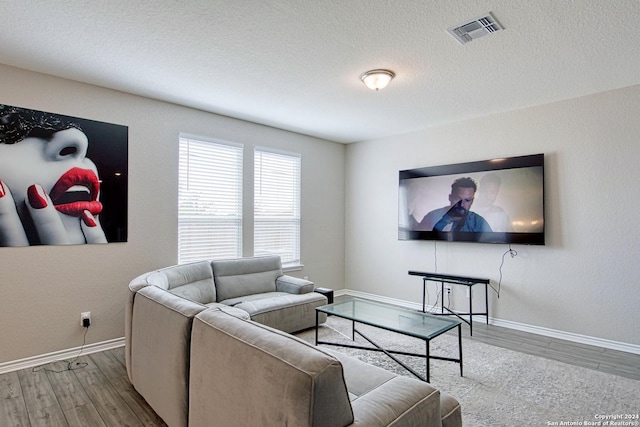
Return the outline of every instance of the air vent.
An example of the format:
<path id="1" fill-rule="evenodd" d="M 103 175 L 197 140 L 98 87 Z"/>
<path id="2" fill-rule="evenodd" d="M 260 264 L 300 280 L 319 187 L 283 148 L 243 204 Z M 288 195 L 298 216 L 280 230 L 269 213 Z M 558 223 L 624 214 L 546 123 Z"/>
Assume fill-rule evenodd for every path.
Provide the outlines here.
<path id="1" fill-rule="evenodd" d="M 486 15 L 447 29 L 448 32 L 457 40 L 462 44 L 465 44 L 479 38 L 504 29 L 496 20 L 491 13 L 487 13 Z"/>

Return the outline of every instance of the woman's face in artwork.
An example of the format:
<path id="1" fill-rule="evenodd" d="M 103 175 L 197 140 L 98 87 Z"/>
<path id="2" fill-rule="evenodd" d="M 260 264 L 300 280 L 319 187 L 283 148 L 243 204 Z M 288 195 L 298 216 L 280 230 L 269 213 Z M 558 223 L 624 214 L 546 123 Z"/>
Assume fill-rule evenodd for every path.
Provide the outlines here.
<path id="1" fill-rule="evenodd" d="M 41 185 L 47 193 L 51 192 L 58 179 L 71 169 L 77 167 L 89 170 L 97 177 L 98 173 L 95 165 L 86 155 L 88 144 L 87 138 L 83 132 L 75 128 L 71 128 L 54 133 L 50 141 L 41 138 L 29 137 L 15 144 L 0 144 L 0 179 L 10 187 L 14 198 L 19 204 L 26 196 L 28 187 L 36 183 Z"/>
<path id="2" fill-rule="evenodd" d="M 29 214 L 26 204 L 30 203 L 29 191 L 34 192 L 30 187 L 36 185 L 40 186 L 61 218 L 69 243 L 87 243 L 80 224 L 82 219 L 99 214 L 102 208 L 98 200 L 100 187 L 97 168 L 91 160 L 86 157 L 88 142 L 86 135 L 78 128 L 70 128 L 50 133 L 44 137 L 30 135 L 18 142 L 11 144 L 0 144 L 0 180 L 3 186 L 8 187 L 15 203 L 18 214 L 24 223 L 25 216 Z M 27 230 L 29 241 L 33 238 Z"/>

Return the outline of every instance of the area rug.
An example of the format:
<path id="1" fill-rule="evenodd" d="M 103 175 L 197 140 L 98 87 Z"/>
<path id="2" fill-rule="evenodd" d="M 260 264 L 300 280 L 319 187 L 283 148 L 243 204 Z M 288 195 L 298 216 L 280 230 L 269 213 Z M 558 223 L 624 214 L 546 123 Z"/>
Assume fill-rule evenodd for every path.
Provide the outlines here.
<path id="1" fill-rule="evenodd" d="M 639 425 L 637 416 L 640 411 L 640 381 L 625 378 L 492 346 L 463 338 L 463 359 L 464 377 L 460 376 L 459 364 L 447 361 L 430 360 L 430 383 L 442 391 L 455 397 L 461 404 L 464 425 L 468 427 L 579 425 Z M 421 340 L 372 327 L 357 324 L 356 328 L 384 348 L 424 354 L 426 345 Z M 414 376 L 381 352 L 332 346 L 325 346 L 333 350 L 349 354 L 362 360 L 402 375 Z M 320 339 L 335 342 L 351 343 L 351 322 L 331 315 L 319 330 Z M 456 332 L 449 332 L 432 340 L 430 345 L 431 355 L 458 357 L 458 340 Z M 422 376 L 426 375 L 425 359 L 410 356 L 397 356 Z M 314 344 L 315 330 L 306 330 L 296 336 Z M 357 345 L 369 345 L 364 339 L 356 335 Z M 632 424 L 613 424 L 628 420 Z"/>

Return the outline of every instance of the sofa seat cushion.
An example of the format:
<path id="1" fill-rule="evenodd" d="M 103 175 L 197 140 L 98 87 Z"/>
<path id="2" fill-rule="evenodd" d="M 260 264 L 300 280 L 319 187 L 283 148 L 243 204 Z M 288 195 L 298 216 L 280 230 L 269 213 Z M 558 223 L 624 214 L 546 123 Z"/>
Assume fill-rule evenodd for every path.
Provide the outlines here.
<path id="1" fill-rule="evenodd" d="M 279 292 L 275 291 L 273 292 L 266 292 L 247 295 L 232 298 L 220 301 L 220 303 L 225 305 L 234 307 L 243 303 L 256 301 L 261 300 L 268 300 L 288 296 L 292 296 L 291 294 L 284 292 Z"/>
<path id="2" fill-rule="evenodd" d="M 369 425 L 386 426 L 391 424 L 395 427 L 427 426 L 434 427 L 441 427 L 440 394 L 439 390 L 427 383 L 419 380 L 395 374 L 334 350 L 326 350 L 337 358 L 343 366 L 343 373 L 349 393 L 354 414 L 354 426 Z"/>
<path id="3" fill-rule="evenodd" d="M 252 318 L 256 315 L 272 311 L 280 310 L 292 307 L 310 304 L 315 307 L 327 304 L 327 298 L 318 293 L 311 293 L 295 295 L 281 292 L 271 292 L 259 294 L 249 295 L 242 298 L 223 301 L 223 304 L 232 306 L 246 311 Z"/>
<path id="4" fill-rule="evenodd" d="M 241 309 L 220 303 L 212 302 L 214 303 L 205 304 L 206 307 L 210 308 L 214 308 L 237 317 L 245 320 L 249 320 L 250 318 L 249 314 L 245 311 Z"/>
<path id="5" fill-rule="evenodd" d="M 326 296 L 314 292 L 294 295 L 284 292 L 269 292 L 221 301 L 224 303 L 247 312 L 252 320 L 288 332 L 294 332 L 315 326 L 315 308 L 327 304 Z M 323 323 L 326 319 L 326 315 L 321 312 L 319 322 Z"/>

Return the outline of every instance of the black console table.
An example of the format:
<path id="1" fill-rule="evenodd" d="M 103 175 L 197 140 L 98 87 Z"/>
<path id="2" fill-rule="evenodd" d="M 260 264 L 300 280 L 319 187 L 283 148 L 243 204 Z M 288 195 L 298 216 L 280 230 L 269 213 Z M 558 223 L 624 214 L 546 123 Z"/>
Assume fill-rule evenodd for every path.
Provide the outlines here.
<path id="1" fill-rule="evenodd" d="M 409 271 L 407 274 L 422 277 L 423 281 L 423 289 L 422 312 L 426 312 L 426 287 L 427 281 L 441 282 L 441 313 L 430 313 L 436 315 L 454 315 L 469 325 L 470 329 L 470 335 L 472 335 L 472 319 L 473 315 L 485 315 L 487 324 L 489 323 L 488 300 L 488 287 L 490 279 L 459 276 L 441 274 L 415 271 Z M 467 286 L 469 293 L 469 313 L 457 313 L 444 306 L 444 283 L 459 285 Z M 472 296 L 471 287 L 476 284 L 484 284 L 485 292 L 485 312 L 473 312 L 472 303 Z M 464 319 L 462 316 L 469 316 L 469 320 Z M 446 314 L 445 309 L 448 311 Z"/>

